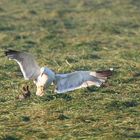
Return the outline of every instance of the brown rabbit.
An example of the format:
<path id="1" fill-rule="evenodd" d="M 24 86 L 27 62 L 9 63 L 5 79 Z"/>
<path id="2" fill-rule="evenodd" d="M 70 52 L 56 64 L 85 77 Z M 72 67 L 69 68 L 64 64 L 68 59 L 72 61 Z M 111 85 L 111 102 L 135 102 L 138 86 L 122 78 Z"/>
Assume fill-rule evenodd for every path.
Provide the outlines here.
<path id="1" fill-rule="evenodd" d="M 27 85 L 28 86 L 24 86 L 22 92 L 23 92 L 22 95 L 20 95 L 16 98 L 21 100 L 24 99 L 29 98 L 31 94 L 31 92 L 29 90 L 29 86 Z"/>

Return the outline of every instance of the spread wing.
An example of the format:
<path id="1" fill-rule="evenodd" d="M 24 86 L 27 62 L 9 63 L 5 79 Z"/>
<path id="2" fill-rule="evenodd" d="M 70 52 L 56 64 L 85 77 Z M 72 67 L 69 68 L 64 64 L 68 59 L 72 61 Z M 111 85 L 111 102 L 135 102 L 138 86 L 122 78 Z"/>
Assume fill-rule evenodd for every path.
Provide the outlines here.
<path id="1" fill-rule="evenodd" d="M 5 55 L 11 60 L 15 60 L 19 65 L 23 75 L 26 80 L 33 79 L 35 79 L 39 76 L 40 72 L 40 68 L 36 62 L 34 58 L 31 54 L 24 52 L 17 51 L 13 50 L 7 50 L 6 52 L 5 50 Z"/>
<path id="2" fill-rule="evenodd" d="M 57 93 L 64 93 L 68 91 L 72 91 L 73 90 L 82 88 L 87 87 L 93 86 L 94 85 L 98 87 L 100 87 L 105 80 L 106 80 L 109 75 L 110 77 L 112 73 L 111 70 L 107 70 L 105 71 L 92 72 L 90 71 L 77 71 L 72 73 L 66 74 L 56 74 L 56 90 Z"/>

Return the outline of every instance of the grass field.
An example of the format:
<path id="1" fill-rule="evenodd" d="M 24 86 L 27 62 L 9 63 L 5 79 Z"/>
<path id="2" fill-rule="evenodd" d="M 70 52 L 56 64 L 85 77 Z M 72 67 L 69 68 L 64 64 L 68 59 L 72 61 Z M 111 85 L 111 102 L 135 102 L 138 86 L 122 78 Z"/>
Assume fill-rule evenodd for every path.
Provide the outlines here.
<path id="1" fill-rule="evenodd" d="M 113 140 L 140 139 L 140 7 L 140 0 L 50 0 L 1 0 L 0 3 L 0 140 L 7 140 L 80 140 L 84 139 L 91 140 L 97 139 L 102 140 Z M 19 68 L 15 62 L 9 60 L 3 55 L 3 51 L 8 48 L 30 52 L 35 56 L 40 66 L 46 66 L 59 73 L 71 72 L 77 70 L 100 70 L 114 67 L 115 71 L 112 77 L 108 80 L 109 86 L 101 88 L 94 88 L 77 90 L 66 94 L 57 95 L 53 93 L 53 86 L 48 89 L 44 97 L 36 97 L 35 92 L 36 88 L 32 81 L 24 81 Z M 20 101 L 15 99 L 16 95 L 21 94 L 22 85 L 29 84 L 32 91 L 32 95 L 30 99 Z"/>

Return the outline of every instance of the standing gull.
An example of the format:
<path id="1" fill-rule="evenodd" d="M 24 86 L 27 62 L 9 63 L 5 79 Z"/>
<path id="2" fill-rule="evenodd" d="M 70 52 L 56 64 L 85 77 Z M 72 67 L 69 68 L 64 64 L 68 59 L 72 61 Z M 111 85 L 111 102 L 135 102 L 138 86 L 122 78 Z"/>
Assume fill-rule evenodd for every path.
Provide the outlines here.
<path id="1" fill-rule="evenodd" d="M 60 93 L 64 93 L 70 91 L 71 91 L 82 88 L 93 86 L 93 85 L 99 87 L 106 81 L 106 79 L 112 75 L 112 69 L 100 71 L 76 71 L 71 73 L 63 74 L 56 74 L 50 69 L 46 67 L 39 67 L 39 66 L 32 55 L 26 52 L 17 51 L 13 50 L 7 50 L 6 49 L 5 54 L 10 60 L 14 60 L 19 64 L 20 68 L 25 80 L 33 80 L 36 85 L 37 88 L 36 95 L 41 96 L 43 96 L 46 88 L 53 83 L 55 86 L 56 87 L 55 92 Z"/>

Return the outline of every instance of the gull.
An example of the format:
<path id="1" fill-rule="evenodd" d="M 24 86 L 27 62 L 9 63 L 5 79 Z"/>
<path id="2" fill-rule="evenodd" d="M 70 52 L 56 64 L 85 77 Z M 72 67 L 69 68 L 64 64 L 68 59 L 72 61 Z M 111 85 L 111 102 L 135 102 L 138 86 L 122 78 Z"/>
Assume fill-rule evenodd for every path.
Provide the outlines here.
<path id="1" fill-rule="evenodd" d="M 18 51 L 9 49 L 5 51 L 5 55 L 11 60 L 15 60 L 18 64 L 20 68 L 22 73 L 25 80 L 33 80 L 36 85 L 37 89 L 36 91 L 36 95 L 41 96 L 43 96 L 45 92 L 45 91 L 49 86 L 53 84 L 55 87 L 55 91 L 53 92 L 60 93 L 64 93 L 78 89 L 92 86 L 101 87 L 105 82 L 109 76 L 110 77 L 112 74 L 113 68 L 107 69 L 109 70 L 95 71 L 77 71 L 69 73 L 61 74 L 57 74 L 52 70 L 47 67 L 40 67 L 37 63 L 33 55 L 27 52 Z"/>

